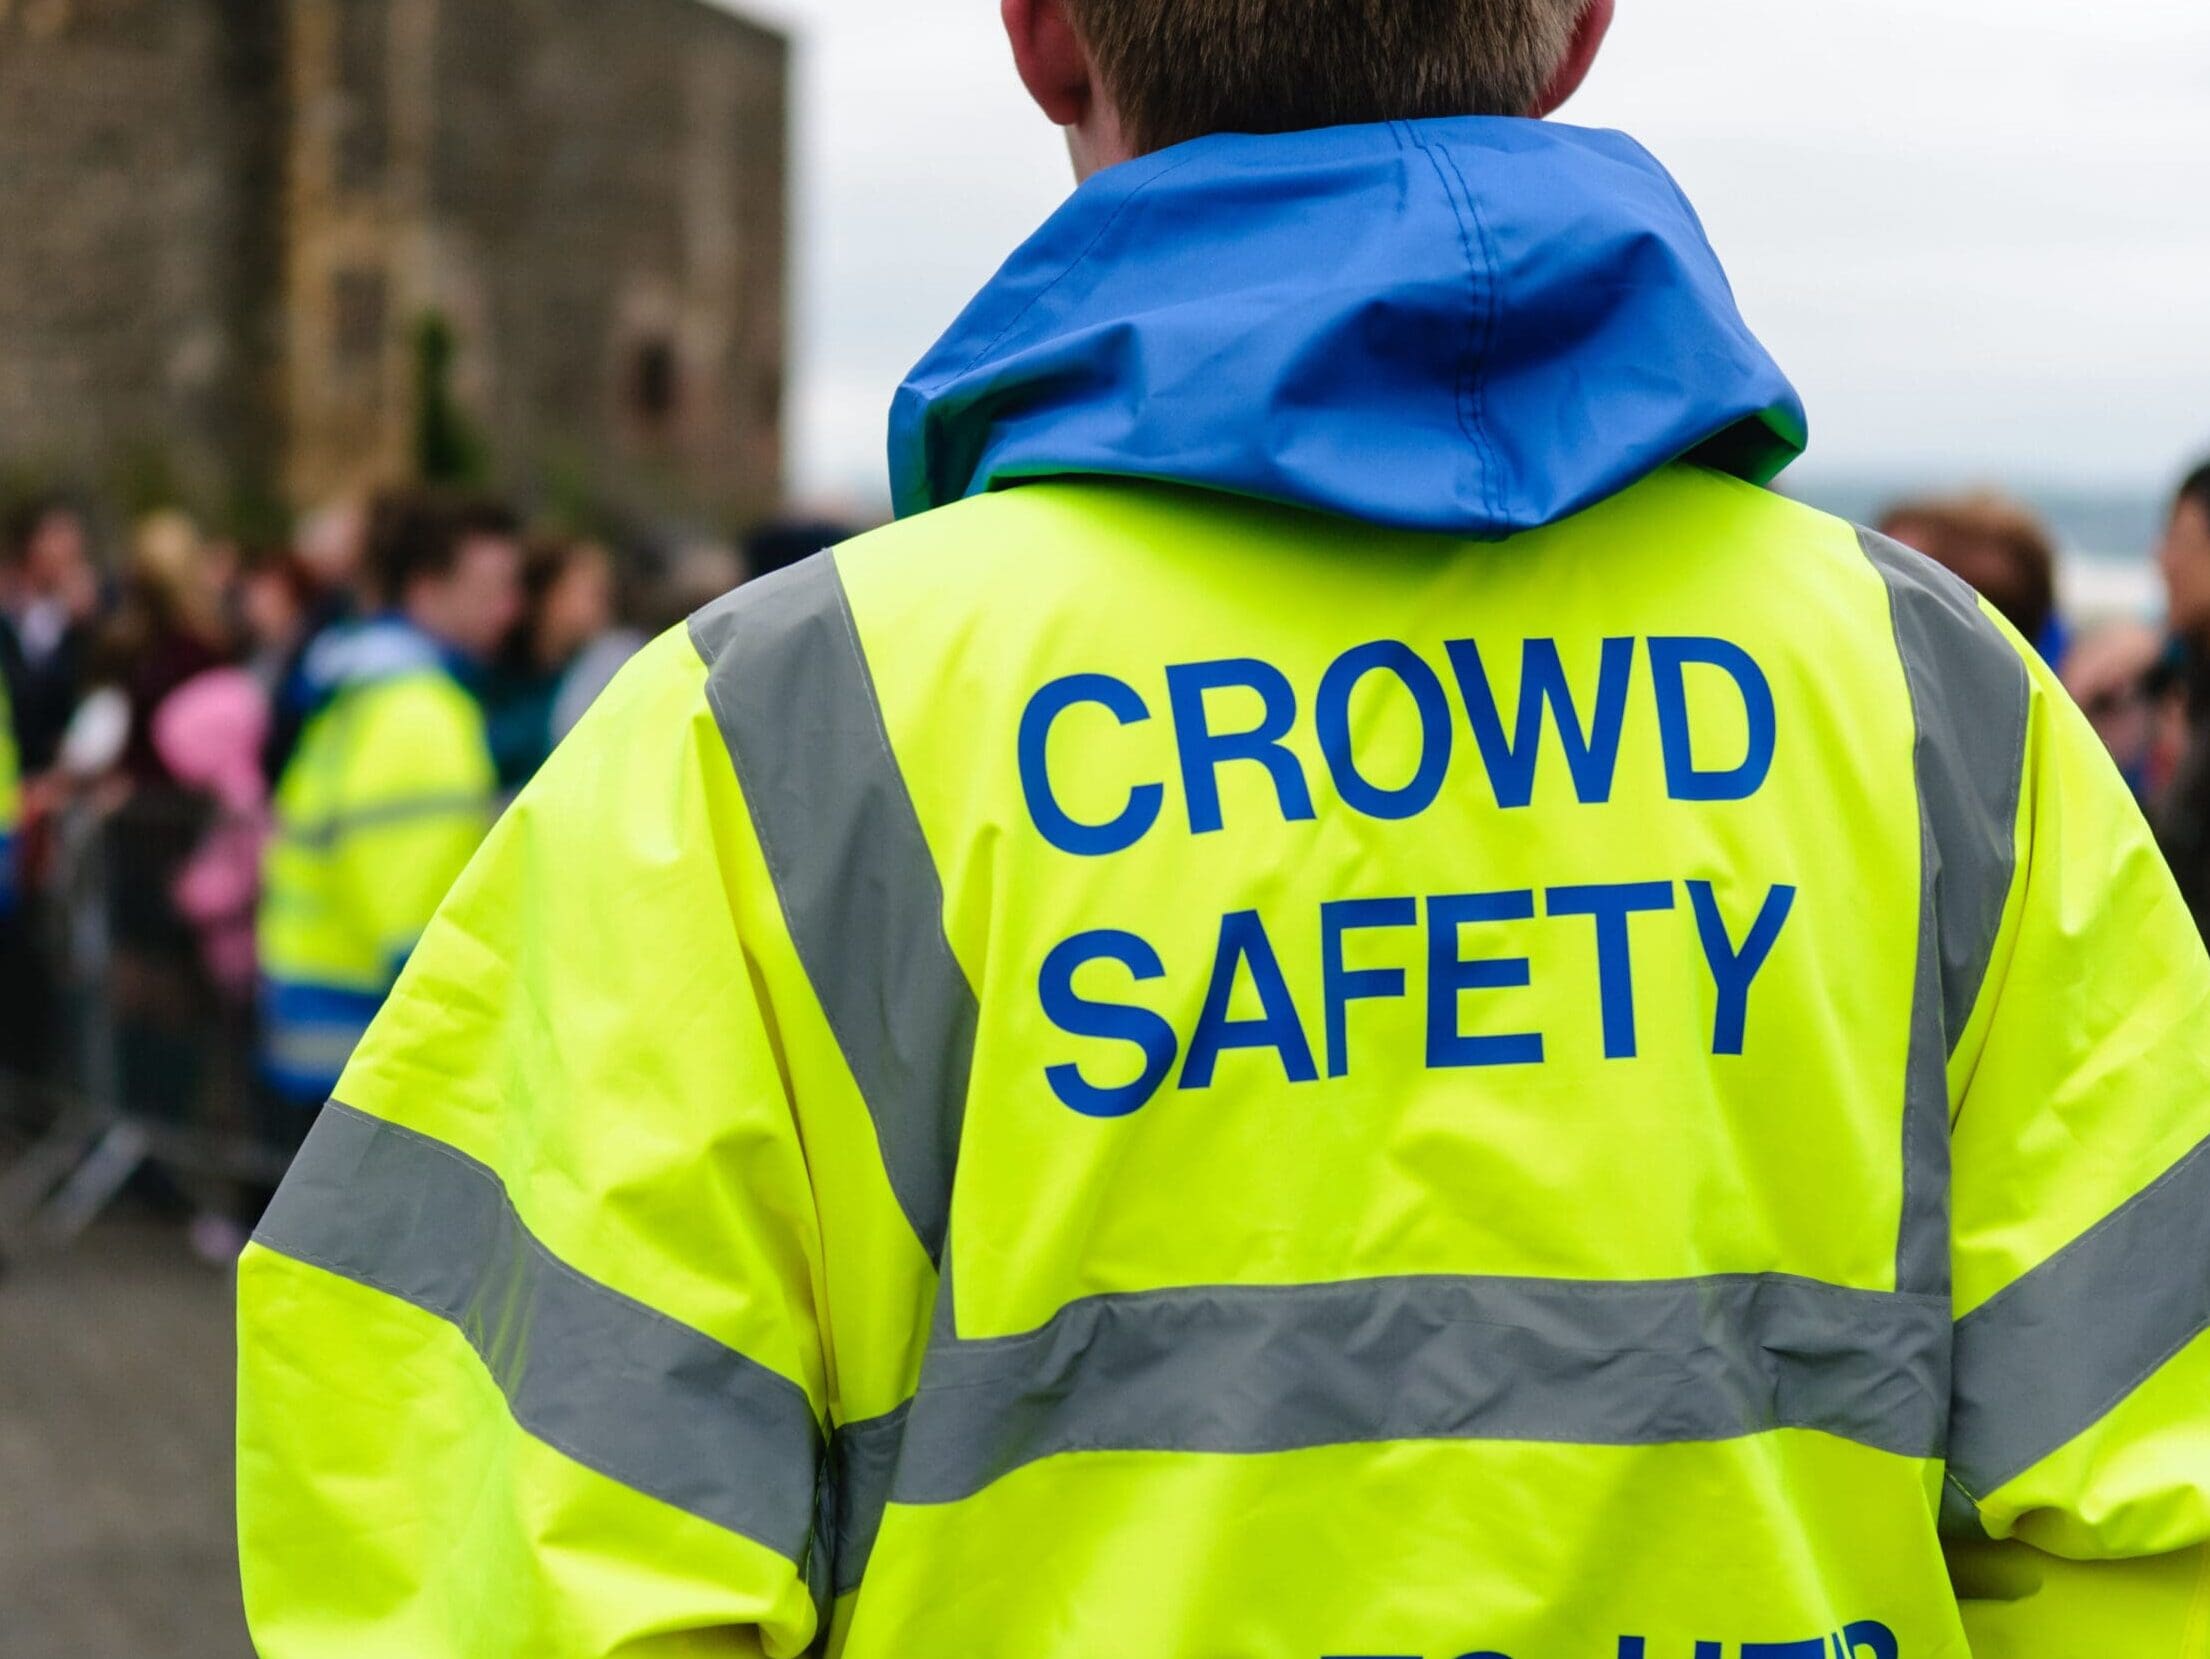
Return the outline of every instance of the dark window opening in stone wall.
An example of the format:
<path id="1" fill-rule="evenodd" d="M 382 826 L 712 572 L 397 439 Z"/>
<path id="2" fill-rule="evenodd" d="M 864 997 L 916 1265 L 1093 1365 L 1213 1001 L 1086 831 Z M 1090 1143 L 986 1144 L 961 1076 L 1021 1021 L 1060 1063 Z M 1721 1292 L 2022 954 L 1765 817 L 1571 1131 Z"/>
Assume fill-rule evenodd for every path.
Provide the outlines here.
<path id="1" fill-rule="evenodd" d="M 388 327 L 388 291 L 383 272 L 370 270 L 340 271 L 334 279 L 332 297 L 332 364 L 337 373 L 354 378 L 372 374 L 381 366 Z"/>
<path id="2" fill-rule="evenodd" d="M 675 417 L 680 399 L 680 374 L 673 342 L 661 336 L 642 342 L 636 350 L 633 363 L 630 392 L 634 413 L 649 427 L 662 428 Z"/>
<path id="3" fill-rule="evenodd" d="M 336 79 L 340 109 L 336 134 L 335 172 L 338 189 L 350 192 L 372 191 L 384 185 L 391 152 L 390 0 L 341 0 L 337 11 Z"/>

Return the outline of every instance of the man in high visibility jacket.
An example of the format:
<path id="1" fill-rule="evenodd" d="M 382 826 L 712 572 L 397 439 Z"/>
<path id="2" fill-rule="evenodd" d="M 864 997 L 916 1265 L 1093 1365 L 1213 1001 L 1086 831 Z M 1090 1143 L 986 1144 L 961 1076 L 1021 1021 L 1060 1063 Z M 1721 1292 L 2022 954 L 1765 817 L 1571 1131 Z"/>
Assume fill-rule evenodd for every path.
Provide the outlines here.
<path id="1" fill-rule="evenodd" d="M 1763 489 L 1805 441 L 1802 408 L 1746 326 L 1680 192 L 1628 139 L 1464 112 L 1549 110 L 1587 66 L 1609 9 L 1556 0 L 1447 0 L 1380 13 L 1360 0 L 1008 0 L 1016 56 L 1089 176 L 899 394 L 891 445 L 902 523 L 733 594 L 643 654 L 501 824 L 425 939 L 242 1265 L 241 1501 L 247 1606 L 267 1655 L 829 1654 L 977 1659 L 1931 1659 L 2204 1653 L 2210 1490 L 2210 966 L 2124 785 L 2047 672 L 1963 587 L 1921 558 Z"/>
<path id="2" fill-rule="evenodd" d="M 325 1100 L 440 901 L 479 845 L 492 820 L 496 783 L 483 712 L 461 677 L 498 645 L 517 619 L 520 604 L 518 528 L 502 508 L 410 494 L 379 502 L 370 529 L 369 576 L 386 608 L 366 621 L 335 628 L 314 643 L 303 659 L 296 693 L 305 703 L 300 741 L 278 782 L 259 921 L 264 1072 L 279 1093 L 310 1106 Z"/>

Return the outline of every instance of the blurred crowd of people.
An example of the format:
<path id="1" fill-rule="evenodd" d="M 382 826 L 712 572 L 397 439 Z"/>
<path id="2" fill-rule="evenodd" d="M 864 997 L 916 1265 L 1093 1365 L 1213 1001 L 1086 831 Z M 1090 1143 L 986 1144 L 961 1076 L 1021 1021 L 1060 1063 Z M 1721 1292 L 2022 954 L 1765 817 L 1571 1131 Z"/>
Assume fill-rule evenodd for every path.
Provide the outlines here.
<path id="1" fill-rule="evenodd" d="M 9 518 L 0 545 L 0 661 L 8 707 L 0 751 L 0 1073 L 32 1078 L 83 1067 L 62 1037 L 69 984 L 101 1001 L 116 1090 L 137 1109 L 187 1122 L 227 1110 L 265 1145 L 296 1145 L 441 897 L 497 815 L 647 639 L 745 578 L 799 560 L 851 532 L 841 524 L 781 521 L 736 548 L 618 549 L 594 539 L 531 528 L 497 501 L 407 489 L 322 509 L 280 550 L 245 550 L 171 509 L 140 517 L 110 564 L 87 511 L 64 497 L 34 501 Z M 2178 490 L 2155 553 L 2167 601 L 2164 618 L 2065 616 L 2055 540 L 2031 510 L 1991 492 L 1899 502 L 1879 527 L 1958 573 L 2034 647 L 2076 699 L 2149 814 L 2199 922 L 2210 928 L 2210 463 Z M 97 983 L 83 984 L 81 909 L 89 900 L 101 913 Z M 238 1214 L 222 1212 L 194 1226 L 210 1255 L 238 1247 Z"/>
<path id="2" fill-rule="evenodd" d="M 2154 554 L 2166 601 L 2161 621 L 2127 616 L 2097 618 L 2085 627 L 2065 615 L 2060 601 L 2058 549 L 2047 527 L 2030 509 L 1993 492 L 1906 501 L 1887 510 L 1879 529 L 1926 554 L 1965 580 L 2035 648 L 2084 711 L 2147 812 L 2199 926 L 2210 935 L 2210 462 L 2188 475 L 2173 499 Z"/>
<path id="3" fill-rule="evenodd" d="M 96 1000 L 112 1089 L 135 1110 L 184 1124 L 222 1116 L 266 1145 L 296 1145 L 438 902 L 492 823 L 645 640 L 745 578 L 805 556 L 849 533 L 839 524 L 776 523 L 745 544 L 619 549 L 591 538 L 530 527 L 496 500 L 409 489 L 331 506 L 305 519 L 288 547 L 246 550 L 172 509 L 141 516 L 106 559 L 92 514 L 68 497 L 35 499 L 8 518 L 0 544 L 0 669 L 7 698 L 0 775 L 0 1073 L 82 1087 L 87 1058 L 69 998 Z M 202 1215 L 195 1230 L 212 1254 L 237 1247 L 236 1215 Z M 85 912 L 96 912 L 97 949 L 87 962 Z"/>

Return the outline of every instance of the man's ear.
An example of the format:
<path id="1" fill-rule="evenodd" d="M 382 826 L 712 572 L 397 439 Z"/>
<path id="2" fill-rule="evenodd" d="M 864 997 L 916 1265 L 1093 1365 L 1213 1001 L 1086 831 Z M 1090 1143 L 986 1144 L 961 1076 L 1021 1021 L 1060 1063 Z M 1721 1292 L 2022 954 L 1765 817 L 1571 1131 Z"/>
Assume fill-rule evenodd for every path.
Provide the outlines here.
<path id="1" fill-rule="evenodd" d="M 1538 118 L 1546 117 L 1562 106 L 1578 91 L 1590 72 L 1614 19 L 1616 0 L 1588 0 L 1577 24 L 1568 55 L 1530 114 Z M 1008 12 L 1018 0 L 1006 0 Z"/>
<path id="2" fill-rule="evenodd" d="M 1002 0 L 1001 13 L 1020 77 L 1035 102 L 1055 125 L 1072 128 L 1081 124 L 1089 114 L 1096 95 L 1089 58 L 1075 32 L 1063 0 Z"/>

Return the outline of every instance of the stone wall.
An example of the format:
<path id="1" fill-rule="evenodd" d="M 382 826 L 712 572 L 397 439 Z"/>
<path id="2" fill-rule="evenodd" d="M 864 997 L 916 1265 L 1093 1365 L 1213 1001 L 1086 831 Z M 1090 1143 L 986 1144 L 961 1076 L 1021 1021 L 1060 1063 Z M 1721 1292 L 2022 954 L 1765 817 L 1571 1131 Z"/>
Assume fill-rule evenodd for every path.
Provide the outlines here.
<path id="1" fill-rule="evenodd" d="M 309 504 L 375 487 L 408 474 L 413 462 L 414 376 L 407 338 L 412 319 L 435 302 L 427 281 L 427 177 L 434 144 L 435 57 L 442 0 L 292 0 L 286 92 L 294 129 L 287 181 L 283 270 L 288 484 L 293 499 Z"/>
<path id="2" fill-rule="evenodd" d="M 435 99 L 438 118 L 427 183 L 431 288 L 462 342 L 462 394 L 487 413 L 504 463 L 540 488 L 557 494 L 587 472 L 620 499 L 641 507 L 689 504 L 734 514 L 768 507 L 779 483 L 785 322 L 787 54 L 781 38 L 691 0 L 442 0 Z"/>
<path id="3" fill-rule="evenodd" d="M 126 496 L 171 482 L 218 512 L 262 487 L 273 452 L 271 288 L 283 117 L 268 74 L 280 46 L 279 0 L 0 0 L 0 470 Z"/>
<path id="4" fill-rule="evenodd" d="M 735 518 L 769 505 L 779 480 L 785 325 L 787 52 L 781 37 L 694 0 L 0 0 L 0 470 L 113 490 L 121 476 L 170 474 L 210 511 L 277 489 L 298 505 L 402 475 L 411 461 L 412 327 L 435 312 L 461 345 L 456 390 L 487 436 L 502 482 L 539 501 L 578 497 L 658 517 Z"/>

